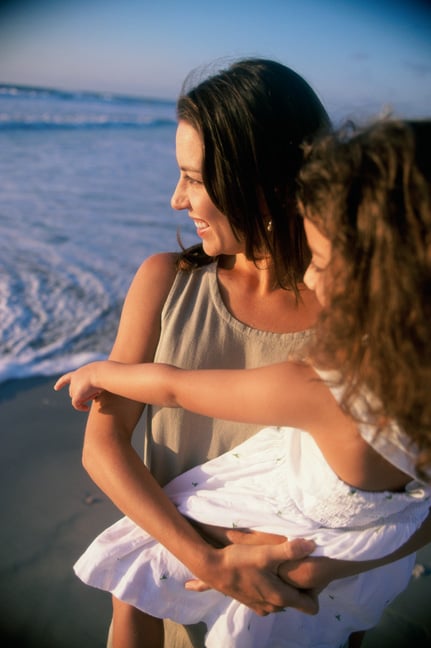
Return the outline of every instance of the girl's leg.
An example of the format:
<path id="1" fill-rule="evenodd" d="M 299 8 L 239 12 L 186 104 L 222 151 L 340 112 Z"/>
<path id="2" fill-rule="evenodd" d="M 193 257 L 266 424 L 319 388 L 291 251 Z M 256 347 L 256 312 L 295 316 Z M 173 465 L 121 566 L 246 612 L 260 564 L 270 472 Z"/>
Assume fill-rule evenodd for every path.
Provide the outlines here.
<path id="1" fill-rule="evenodd" d="M 163 620 L 148 615 L 134 607 L 117 599 L 112 596 L 113 608 L 112 635 L 112 648 L 163 648 L 164 642 L 164 633 Z"/>

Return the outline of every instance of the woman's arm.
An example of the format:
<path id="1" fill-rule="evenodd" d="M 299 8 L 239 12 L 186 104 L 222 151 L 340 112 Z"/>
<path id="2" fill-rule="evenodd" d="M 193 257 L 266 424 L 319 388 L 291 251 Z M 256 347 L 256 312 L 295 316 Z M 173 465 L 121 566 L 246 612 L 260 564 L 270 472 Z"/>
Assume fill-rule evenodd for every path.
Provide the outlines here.
<path id="1" fill-rule="evenodd" d="M 83 452 L 83 463 L 90 476 L 120 510 L 163 544 L 199 578 L 205 578 L 209 586 L 236 598 L 262 615 L 290 605 L 311 613 L 318 611 L 315 598 L 281 582 L 276 575 L 279 564 L 287 558 L 301 558 L 313 551 L 313 545 L 305 542 L 285 543 L 277 547 L 261 546 L 246 548 L 238 546 L 216 549 L 209 545 L 179 513 L 157 483 L 133 448 L 131 441 L 134 429 L 142 413 L 144 404 L 104 391 L 91 409 L 86 428 Z M 114 362 L 139 363 L 152 361 L 159 338 L 161 312 L 175 274 L 174 255 L 157 255 L 147 260 L 141 267 L 132 283 L 125 301 L 117 337 L 110 357 Z"/>
<path id="2" fill-rule="evenodd" d="M 204 579 L 209 587 L 220 591 L 242 602 L 259 614 L 265 614 L 291 606 L 312 614 L 317 612 L 317 600 L 314 594 L 302 592 L 288 584 L 283 584 L 277 574 L 279 566 L 284 560 L 297 560 L 306 556 L 314 549 L 314 545 L 301 540 L 274 546 L 269 545 L 249 547 L 231 545 L 222 549 L 212 548 L 180 514 L 151 475 L 141 460 L 127 441 L 127 434 L 118 426 L 114 435 L 103 425 L 99 428 L 91 419 L 90 413 L 89 427 L 91 435 L 99 435 L 97 443 L 87 441 L 86 466 L 92 478 L 121 510 L 162 544 L 195 574 L 200 579 Z"/>

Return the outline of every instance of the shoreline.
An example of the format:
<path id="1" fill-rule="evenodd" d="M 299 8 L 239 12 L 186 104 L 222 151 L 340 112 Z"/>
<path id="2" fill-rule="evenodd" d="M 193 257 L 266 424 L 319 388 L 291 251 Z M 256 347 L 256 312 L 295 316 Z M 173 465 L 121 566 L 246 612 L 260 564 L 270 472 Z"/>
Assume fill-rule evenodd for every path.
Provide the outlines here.
<path id="1" fill-rule="evenodd" d="M 81 466 L 81 451 L 86 415 L 72 409 L 66 390 L 59 392 L 52 391 L 56 376 L 10 380 L 0 385 L 0 428 L 3 440 L 0 464 L 3 515 L 0 536 L 3 549 L 0 560 L 0 604 L 1 608 L 0 637 L 5 645 L 19 645 L 25 648 L 75 648 L 80 645 L 96 648 L 104 648 L 111 616 L 110 595 L 83 585 L 73 573 L 72 565 L 94 537 L 108 525 L 120 518 L 121 514 L 94 484 Z M 425 569 L 418 578 L 413 578 L 408 588 L 386 611 L 379 626 L 366 634 L 361 648 L 420 648 L 431 644 L 431 543 L 417 554 L 417 563 Z"/>
<path id="2" fill-rule="evenodd" d="M 0 427 L 3 439 L 0 476 L 3 495 L 2 509 L 0 581 L 0 603 L 1 609 L 0 636 L 4 644 L 35 648 L 75 648 L 80 645 L 101 648 L 105 646 L 111 611 L 110 596 L 82 585 L 72 571 L 73 564 L 89 543 L 104 528 L 122 515 L 88 477 L 81 465 L 81 448 L 86 417 L 72 409 L 66 392 L 53 392 L 54 377 L 12 380 L 0 385 Z"/>

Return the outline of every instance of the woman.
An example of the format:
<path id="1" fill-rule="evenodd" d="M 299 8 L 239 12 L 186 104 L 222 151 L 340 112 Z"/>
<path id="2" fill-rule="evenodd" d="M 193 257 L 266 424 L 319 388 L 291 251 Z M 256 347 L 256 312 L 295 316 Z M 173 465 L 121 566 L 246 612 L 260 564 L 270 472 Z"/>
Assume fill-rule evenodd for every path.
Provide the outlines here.
<path id="1" fill-rule="evenodd" d="M 172 199 L 173 208 L 188 210 L 203 246 L 180 254 L 160 254 L 147 259 L 138 271 L 126 297 L 119 328 L 110 359 L 130 363 L 158 361 L 189 368 L 254 368 L 291 355 L 300 356 L 318 314 L 318 302 L 301 282 L 309 258 L 301 219 L 295 207 L 295 182 L 302 158 L 301 144 L 329 126 L 329 118 L 315 93 L 297 73 L 274 61 L 253 59 L 240 61 L 183 93 L 178 102 L 177 157 L 181 175 Z M 148 408 L 145 458 L 149 471 L 132 447 L 132 435 L 145 406 L 107 394 L 90 412 L 84 443 L 83 462 L 91 477 L 121 510 L 173 552 L 194 574 L 210 586 L 232 596 L 261 614 L 292 605 L 313 613 L 317 606 L 312 598 L 280 582 L 276 567 L 286 559 L 304 557 L 313 547 L 306 543 L 250 547 L 231 545 L 215 552 L 177 511 L 159 487 L 184 470 L 222 453 L 254 434 L 258 427 L 245 424 L 233 425 L 177 410 Z M 127 645 L 124 637 L 116 636 L 116 629 L 141 622 L 119 623 L 134 612 L 114 599 L 114 644 Z"/>

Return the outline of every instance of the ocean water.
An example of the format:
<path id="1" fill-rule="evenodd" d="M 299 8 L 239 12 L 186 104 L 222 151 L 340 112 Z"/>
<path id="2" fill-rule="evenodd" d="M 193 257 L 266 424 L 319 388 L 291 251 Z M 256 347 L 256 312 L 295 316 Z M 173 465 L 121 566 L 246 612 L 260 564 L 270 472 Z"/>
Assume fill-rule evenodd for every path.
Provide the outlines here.
<path id="1" fill-rule="evenodd" d="M 109 353 L 114 337 L 123 300 L 132 277 L 142 261 L 154 252 L 178 249 L 177 229 L 186 245 L 198 241 L 187 215 L 174 212 L 168 203 L 179 174 L 175 159 L 175 104 L 170 102 L 92 93 L 70 93 L 51 90 L 0 85 L 0 381 L 39 375 L 53 375 Z"/>

